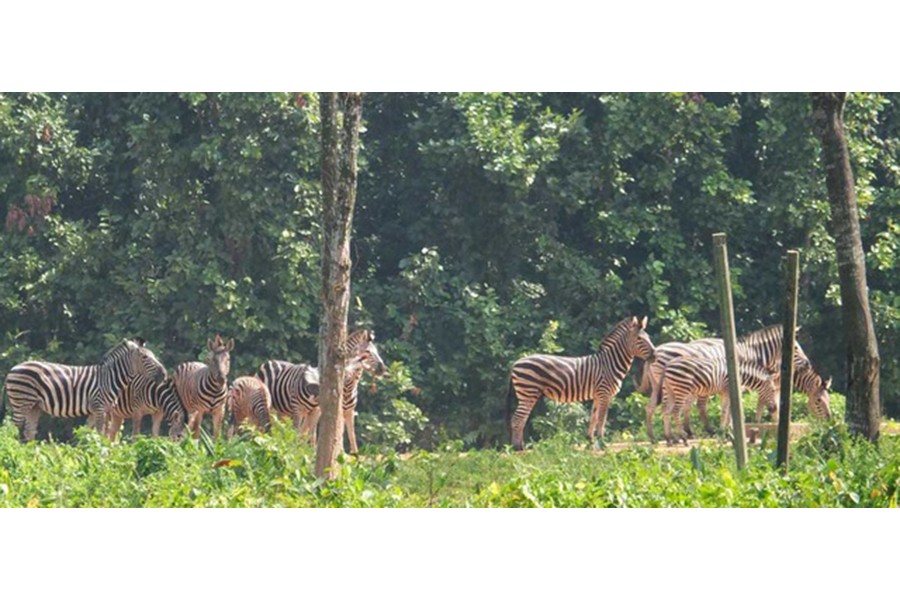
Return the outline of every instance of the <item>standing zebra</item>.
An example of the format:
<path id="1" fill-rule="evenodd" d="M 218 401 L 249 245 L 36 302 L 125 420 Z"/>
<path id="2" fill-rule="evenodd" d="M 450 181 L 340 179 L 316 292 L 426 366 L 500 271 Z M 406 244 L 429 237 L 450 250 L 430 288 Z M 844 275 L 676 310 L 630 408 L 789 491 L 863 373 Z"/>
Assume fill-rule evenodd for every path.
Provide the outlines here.
<path id="1" fill-rule="evenodd" d="M 319 406 L 319 374 L 317 369 L 306 364 L 296 364 L 273 360 L 262 364 L 256 376 L 265 383 L 271 393 L 273 409 L 278 413 L 291 416 L 298 433 L 308 434 L 315 444 L 316 430 L 321 412 Z M 385 367 L 374 341 L 374 333 L 368 330 L 357 330 L 349 335 L 344 350 L 348 360 L 345 370 L 342 398 L 342 412 L 352 451 L 357 451 L 354 427 L 355 410 L 358 400 L 358 384 L 363 372 L 369 371 L 382 376 Z"/>
<path id="2" fill-rule="evenodd" d="M 250 376 L 236 378 L 229 390 L 226 402 L 231 422 L 226 436 L 229 440 L 244 421 L 249 421 L 255 426 L 265 432 L 269 432 L 270 424 L 271 397 L 267 387 L 259 378 Z"/>
<path id="3" fill-rule="evenodd" d="M 345 432 L 347 433 L 351 454 L 358 454 L 358 448 L 355 433 L 355 411 L 358 401 L 358 385 L 364 372 L 369 372 L 377 376 L 383 375 L 386 368 L 376 349 L 374 352 L 367 352 L 349 361 L 345 368 L 342 390 L 341 409 Z M 311 441 L 315 444 L 318 421 L 321 415 L 318 396 L 313 399 L 314 407 L 311 414 L 304 422 L 304 433 L 310 435 Z"/>
<path id="4" fill-rule="evenodd" d="M 514 449 L 521 451 L 524 447 L 524 428 L 531 411 L 540 398 L 545 396 L 557 402 L 566 403 L 593 400 L 588 436 L 592 444 L 597 431 L 602 440 L 609 403 L 618 392 L 635 356 L 650 361 L 654 360 L 655 348 L 646 331 L 647 317 L 640 321 L 636 316 L 620 321 L 602 341 L 598 353 L 586 356 L 572 357 L 545 355 L 532 355 L 521 358 L 514 363 L 511 370 L 507 409 L 509 414 L 514 398 L 518 403 L 510 420 L 511 436 Z"/>
<path id="5" fill-rule="evenodd" d="M 723 398 L 723 405 L 727 399 L 728 376 L 724 351 L 711 357 L 707 356 L 686 355 L 670 361 L 663 372 L 656 390 L 657 395 L 664 394 L 665 404 L 663 415 L 665 435 L 668 445 L 674 444 L 670 420 L 674 414 L 677 429 L 681 429 L 680 421 L 683 413 L 688 413 L 693 400 L 699 397 L 708 397 L 714 394 L 720 394 Z M 760 403 L 768 406 L 771 413 L 777 419 L 777 393 L 773 373 L 753 361 L 743 361 L 738 365 L 742 385 L 759 393 Z M 685 443 L 691 432 L 686 427 L 680 437 Z M 723 407 L 723 429 L 725 425 L 725 411 Z"/>
<path id="6" fill-rule="evenodd" d="M 140 426 L 143 416 L 149 414 L 153 415 L 153 424 L 152 433 L 153 437 L 158 437 L 162 419 L 166 418 L 169 428 L 169 436 L 173 439 L 181 439 L 184 433 L 185 411 L 171 378 L 166 378 L 158 383 L 143 376 L 138 376 L 119 398 L 109 412 L 107 435 L 113 442 L 125 418 L 132 418 L 132 437 L 135 438 L 140 432 Z"/>
<path id="7" fill-rule="evenodd" d="M 5 382 L 7 395 L 12 411 L 13 421 L 19 429 L 21 438 L 25 441 L 32 441 L 36 434 L 41 411 L 57 417 L 71 418 L 88 415 L 90 424 L 99 431 L 104 432 L 108 413 L 118 399 L 139 375 L 153 381 L 162 380 L 165 376 L 165 369 L 150 349 L 145 347 L 145 341 L 139 338 L 134 340 L 124 340 L 107 352 L 100 364 L 84 366 L 74 366 L 38 361 L 30 361 L 14 366 L 7 375 Z"/>
<path id="8" fill-rule="evenodd" d="M 205 363 L 197 362 L 182 363 L 175 370 L 173 378 L 177 393 L 181 400 L 188 415 L 188 426 L 191 430 L 195 439 L 199 438 L 202 419 L 206 413 L 211 413 L 213 425 L 213 437 L 218 438 L 224 418 L 225 402 L 227 391 L 227 379 L 230 369 L 230 352 L 234 346 L 234 340 L 230 338 L 226 344 L 217 333 L 215 340 L 208 340 L 207 345 L 209 352 Z"/>

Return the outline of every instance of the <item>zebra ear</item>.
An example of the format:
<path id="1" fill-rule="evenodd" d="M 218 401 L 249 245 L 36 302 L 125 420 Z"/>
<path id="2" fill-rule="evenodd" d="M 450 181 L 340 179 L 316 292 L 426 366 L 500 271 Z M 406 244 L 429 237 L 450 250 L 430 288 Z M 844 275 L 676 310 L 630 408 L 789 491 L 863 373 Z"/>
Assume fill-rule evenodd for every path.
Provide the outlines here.
<path id="1" fill-rule="evenodd" d="M 648 317 L 646 316 L 644 316 L 641 322 L 641 329 L 646 329 L 648 321 Z"/>
<path id="2" fill-rule="evenodd" d="M 133 340 L 136 344 L 142 347 L 144 347 L 146 343 L 145 339 L 141 337 L 135 337 Z"/>
<path id="3" fill-rule="evenodd" d="M 826 390 L 830 390 L 831 388 L 832 381 L 832 377 L 829 377 L 824 383 L 824 387 Z"/>
<path id="4" fill-rule="evenodd" d="M 233 350 L 234 346 L 234 340 L 232 337 L 225 345 L 225 350 L 229 352 Z"/>
<path id="5" fill-rule="evenodd" d="M 208 350 L 212 352 L 214 347 L 213 342 L 212 340 L 208 339 L 207 342 L 207 346 Z"/>

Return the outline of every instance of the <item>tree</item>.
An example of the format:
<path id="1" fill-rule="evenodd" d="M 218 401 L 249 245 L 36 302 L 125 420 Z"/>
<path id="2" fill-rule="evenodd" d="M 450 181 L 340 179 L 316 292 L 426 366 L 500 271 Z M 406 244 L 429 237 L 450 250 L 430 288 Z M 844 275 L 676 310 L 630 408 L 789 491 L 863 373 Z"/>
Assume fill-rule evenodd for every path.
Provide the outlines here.
<path id="1" fill-rule="evenodd" d="M 847 141 L 844 131 L 843 111 L 847 93 L 813 93 L 812 97 L 814 126 L 821 141 L 826 183 L 831 210 L 831 226 L 835 242 L 840 282 L 842 313 L 846 341 L 848 374 L 846 419 L 851 431 L 874 441 L 878 439 L 881 413 L 879 391 L 879 371 L 880 361 L 869 303 L 864 253 L 862 245 L 856 194 Z"/>
<path id="2" fill-rule="evenodd" d="M 350 239 L 357 180 L 357 159 L 362 100 L 361 93 L 340 93 L 344 110 L 342 138 L 338 138 L 338 94 L 322 93 L 320 104 L 322 135 L 322 159 L 321 166 L 323 227 L 321 297 L 323 308 L 320 330 L 319 352 L 321 428 L 317 444 L 316 477 L 334 478 L 336 474 L 333 468 L 343 440 L 343 422 L 340 408 L 346 355 L 347 323 L 350 288 Z"/>

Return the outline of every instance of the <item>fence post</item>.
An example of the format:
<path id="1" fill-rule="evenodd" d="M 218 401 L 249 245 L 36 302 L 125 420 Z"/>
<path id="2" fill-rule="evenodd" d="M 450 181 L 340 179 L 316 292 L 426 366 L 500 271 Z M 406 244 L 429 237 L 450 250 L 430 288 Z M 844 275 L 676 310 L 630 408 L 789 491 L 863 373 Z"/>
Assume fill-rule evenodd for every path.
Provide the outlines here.
<path id="1" fill-rule="evenodd" d="M 796 338 L 797 310 L 798 304 L 799 251 L 790 249 L 787 254 L 785 318 L 783 328 L 783 343 L 780 375 L 781 379 L 776 466 L 780 467 L 783 473 L 787 473 L 789 466 L 789 436 L 791 413 L 791 397 L 793 389 L 794 363 L 794 349 Z"/>
<path id="2" fill-rule="evenodd" d="M 728 375 L 730 407 L 734 434 L 734 445 L 738 469 L 743 469 L 747 461 L 746 434 L 743 409 L 741 397 L 740 378 L 736 353 L 736 334 L 727 250 L 726 233 L 715 233 L 713 239 L 715 265 L 721 318 Z"/>

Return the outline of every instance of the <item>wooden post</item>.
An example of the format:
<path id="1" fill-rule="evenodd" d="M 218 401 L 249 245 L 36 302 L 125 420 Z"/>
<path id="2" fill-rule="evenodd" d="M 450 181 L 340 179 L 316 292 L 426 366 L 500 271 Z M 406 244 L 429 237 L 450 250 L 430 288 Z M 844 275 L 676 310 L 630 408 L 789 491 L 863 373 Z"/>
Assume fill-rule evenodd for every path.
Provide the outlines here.
<path id="1" fill-rule="evenodd" d="M 734 436 L 734 444 L 738 469 L 743 469 L 747 461 L 746 434 L 741 396 L 740 377 L 736 352 L 736 334 L 730 277 L 725 233 L 715 233 L 713 238 L 715 265 L 721 317 L 729 385 L 729 394 Z"/>
<path id="2" fill-rule="evenodd" d="M 791 415 L 791 397 L 793 389 L 794 363 L 794 352 L 796 337 L 796 333 L 798 298 L 799 254 L 798 250 L 790 250 L 787 255 L 785 319 L 784 317 L 782 355 L 780 375 L 781 379 L 780 400 L 776 465 L 781 468 L 783 473 L 787 473 L 789 466 L 789 435 Z"/>

